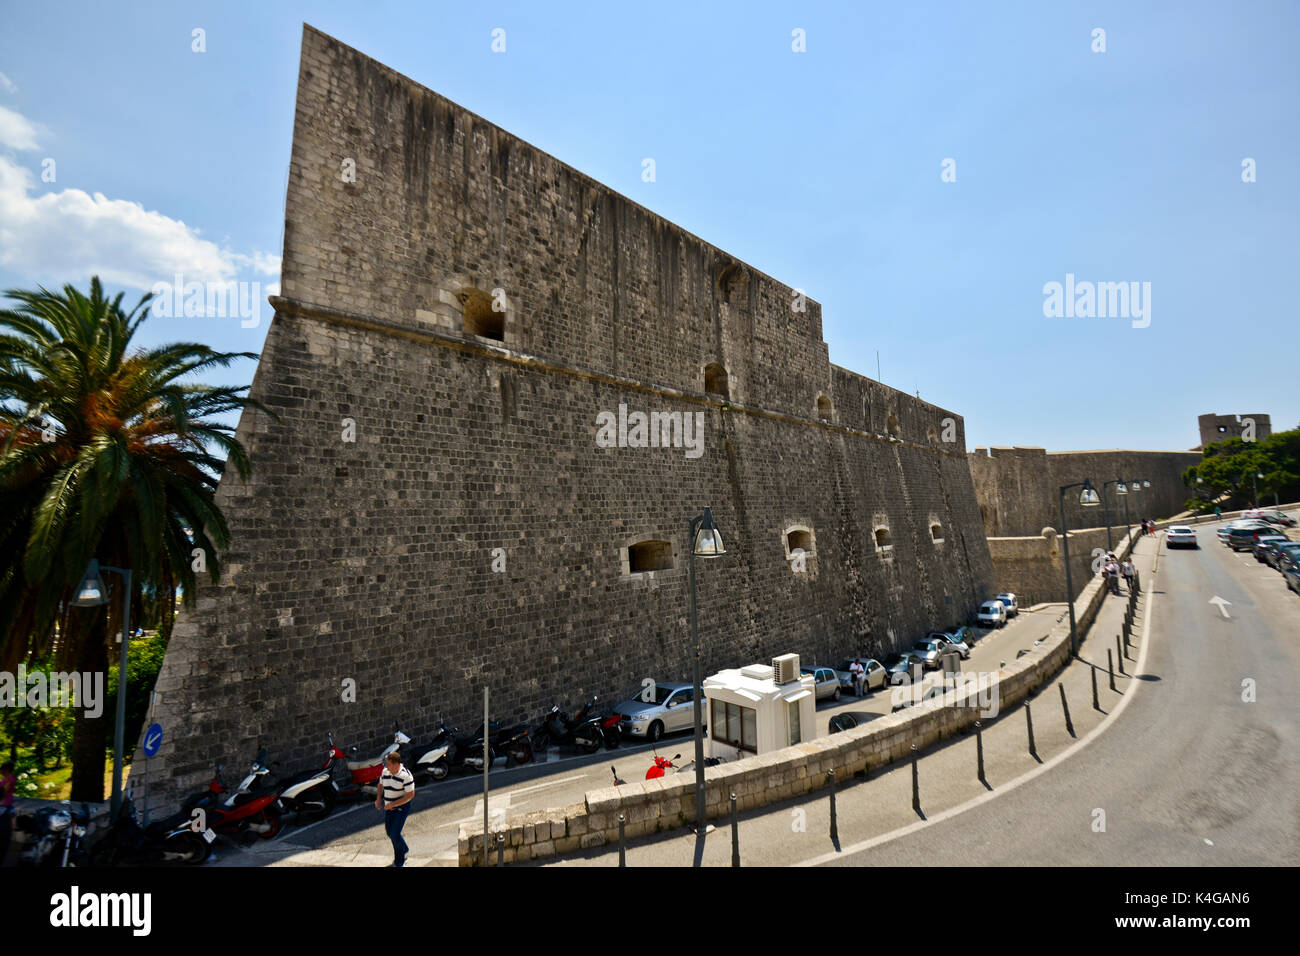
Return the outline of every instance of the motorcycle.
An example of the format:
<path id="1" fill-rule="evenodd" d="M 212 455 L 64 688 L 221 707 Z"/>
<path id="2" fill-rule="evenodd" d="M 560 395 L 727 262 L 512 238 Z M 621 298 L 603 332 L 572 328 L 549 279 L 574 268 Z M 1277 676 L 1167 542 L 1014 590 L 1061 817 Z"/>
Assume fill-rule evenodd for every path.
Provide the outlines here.
<path id="1" fill-rule="evenodd" d="M 281 813 L 295 813 L 299 821 L 314 821 L 324 819 L 334 810 L 340 793 L 333 779 L 333 767 L 336 760 L 332 739 L 323 766 L 319 769 L 303 771 L 277 781 L 282 788 L 278 801 L 278 807 Z"/>
<path id="2" fill-rule="evenodd" d="M 86 862 L 84 843 L 90 815 L 88 806 L 84 803 L 80 811 L 73 808 L 68 800 L 60 807 L 41 807 L 35 814 L 18 818 L 16 828 L 31 835 L 27 840 L 18 860 L 19 866 L 84 866 Z"/>
<path id="3" fill-rule="evenodd" d="M 591 701 L 584 705 L 572 719 L 566 713 L 559 710 L 558 705 L 553 705 L 550 711 L 533 734 L 533 750 L 544 751 L 552 744 L 564 747 L 572 747 L 586 754 L 595 753 L 606 740 L 606 732 L 597 718 L 589 713 L 596 700 L 594 696 Z"/>
<path id="4" fill-rule="evenodd" d="M 267 840 L 278 834 L 282 826 L 282 818 L 278 801 L 283 788 L 275 782 L 266 782 L 270 775 L 265 750 L 260 750 L 248 774 L 233 793 L 229 793 L 221 774 L 222 764 L 217 765 L 216 772 L 206 792 L 193 795 L 184 801 L 182 808 L 187 817 L 199 821 L 200 830 L 210 829 L 221 835 L 247 838 L 254 833 Z"/>
<path id="5" fill-rule="evenodd" d="M 646 770 L 645 779 L 649 780 L 663 777 L 670 772 L 675 773 L 692 772 L 694 767 L 694 759 L 679 767 L 674 761 L 681 760 L 681 754 L 679 753 L 670 758 L 659 756 L 656 751 L 653 756 L 652 765 Z M 718 766 L 723 759 L 716 757 L 705 758 L 705 767 Z M 616 786 L 623 786 L 626 782 L 618 777 L 616 769 L 611 766 Z"/>
<path id="6" fill-rule="evenodd" d="M 209 857 L 216 834 L 209 827 L 197 832 L 194 828 L 194 820 L 185 810 L 142 828 L 138 822 L 138 815 L 132 799 L 132 791 L 128 792 L 124 797 L 118 817 L 90 852 L 89 861 L 92 866 L 107 866 L 161 863 L 201 864 Z"/>
<path id="7" fill-rule="evenodd" d="M 389 754 L 410 742 L 410 738 L 399 729 L 395 722 L 393 741 L 378 756 L 368 759 L 356 758 L 357 746 L 352 747 L 352 759 L 335 745 L 331 731 L 329 735 L 330 757 L 331 772 L 336 761 L 343 761 L 349 774 L 348 780 L 342 783 L 334 781 L 337 797 L 345 799 L 359 799 L 376 796 L 386 760 Z"/>

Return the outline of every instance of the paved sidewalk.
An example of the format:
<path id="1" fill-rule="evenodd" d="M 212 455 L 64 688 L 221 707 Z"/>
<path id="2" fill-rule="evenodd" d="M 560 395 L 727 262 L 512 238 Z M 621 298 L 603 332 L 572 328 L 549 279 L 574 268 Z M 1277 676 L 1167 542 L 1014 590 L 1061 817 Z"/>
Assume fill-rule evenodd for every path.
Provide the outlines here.
<path id="1" fill-rule="evenodd" d="M 1080 657 L 1042 687 L 1042 691 L 984 723 L 981 729 L 987 784 L 976 778 L 977 746 L 973 730 L 921 752 L 916 763 L 921 811 L 913 810 L 911 763 L 905 761 L 837 786 L 836 803 L 838 846 L 831 840 L 829 789 L 825 789 L 740 815 L 738 829 L 742 865 L 784 865 L 832 862 L 840 849 L 895 839 L 972 800 L 991 798 L 1087 736 L 1132 690 L 1149 589 L 1156 583 L 1159 537 L 1138 537 L 1133 551 L 1142 587 L 1131 645 L 1123 658 L 1124 675 L 1119 673 L 1116 643 L 1129 595 L 1107 596 L 1080 647 Z M 675 830 L 658 838 L 640 838 L 627 845 L 627 866 L 731 866 L 731 831 L 726 821 L 715 821 L 716 828 L 701 842 L 687 829 Z M 551 866 L 595 865 L 618 866 L 617 845 L 566 857 L 514 865 Z M 1064 687 L 1074 733 L 1067 732 L 1059 687 Z M 1026 703 L 1031 711 L 1036 755 L 1029 754 Z M 1096 675 L 1099 711 L 1092 707 L 1092 677 Z M 852 858 L 857 865 L 870 863 L 870 849 Z M 1115 665 L 1114 687 L 1111 691 L 1107 651 Z"/>

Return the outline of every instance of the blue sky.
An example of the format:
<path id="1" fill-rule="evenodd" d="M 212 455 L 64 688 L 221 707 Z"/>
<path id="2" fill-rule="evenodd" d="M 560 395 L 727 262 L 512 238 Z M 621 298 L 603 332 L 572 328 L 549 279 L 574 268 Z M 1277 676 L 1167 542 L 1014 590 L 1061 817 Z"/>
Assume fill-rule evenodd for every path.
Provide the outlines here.
<path id="1" fill-rule="evenodd" d="M 1300 7 L 1293 3 L 656 3 L 648 5 L 443 3 L 9 3 L 0 17 L 0 289 L 72 281 L 83 286 L 96 270 L 131 298 L 176 271 L 276 288 L 302 22 L 306 21 L 422 83 L 821 302 L 831 361 L 875 378 L 878 349 L 883 381 L 964 415 L 969 446 L 1016 443 L 1057 449 L 1193 447 L 1198 413 L 1268 412 L 1279 430 L 1300 424 L 1293 293 L 1300 260 L 1300 60 L 1294 54 Z M 1045 317 L 1043 286 L 1071 273 L 1077 281 L 1150 283 L 1150 326 L 1136 329 L 1129 318 Z M 145 342 L 197 339 L 226 350 L 260 351 L 270 315 L 264 304 L 260 324 L 245 329 L 239 318 L 157 318 L 146 326 Z M 1278 364 L 1280 375 L 1224 366 L 1234 357 Z M 252 362 L 230 371 L 226 381 L 251 382 Z M 656 182 L 641 181 L 644 157 L 656 160 Z M 506 52 L 492 52 L 492 29 L 505 29 Z M 205 30 L 206 53 L 192 52 L 193 29 Z M 805 31 L 806 53 L 792 52 L 792 30 Z M 1256 182 L 1242 182 L 1243 159 L 1255 160 Z M 956 182 L 941 181 L 944 159 L 955 160 Z M 1105 52 L 1093 52 L 1095 28 L 1105 29 Z"/>

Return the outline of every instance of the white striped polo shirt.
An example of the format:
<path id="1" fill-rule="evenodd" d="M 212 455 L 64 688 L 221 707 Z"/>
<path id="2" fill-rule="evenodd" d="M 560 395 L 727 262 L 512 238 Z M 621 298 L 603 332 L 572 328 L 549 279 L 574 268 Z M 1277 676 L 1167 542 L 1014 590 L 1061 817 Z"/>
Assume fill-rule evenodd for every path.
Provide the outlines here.
<path id="1" fill-rule="evenodd" d="M 415 788 L 413 774 L 402 764 L 396 774 L 391 774 L 386 765 L 381 777 L 381 785 L 384 797 L 385 807 L 408 792 L 414 793 Z"/>

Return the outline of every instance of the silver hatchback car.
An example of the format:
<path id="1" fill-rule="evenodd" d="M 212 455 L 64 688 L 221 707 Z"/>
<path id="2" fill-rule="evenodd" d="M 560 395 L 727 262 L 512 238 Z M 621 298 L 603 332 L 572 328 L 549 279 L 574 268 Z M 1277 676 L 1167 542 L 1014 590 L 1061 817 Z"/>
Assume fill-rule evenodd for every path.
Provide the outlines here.
<path id="1" fill-rule="evenodd" d="M 621 716 L 619 727 L 622 734 L 634 737 L 643 737 L 652 742 L 657 741 L 665 734 L 694 728 L 694 689 L 691 683 L 670 682 L 658 683 L 651 682 L 636 696 L 620 702 L 615 709 Z"/>

